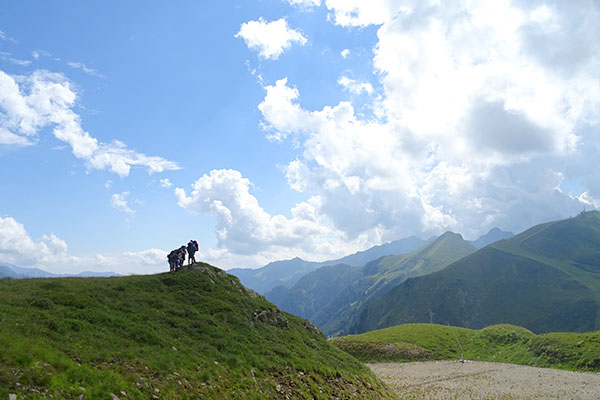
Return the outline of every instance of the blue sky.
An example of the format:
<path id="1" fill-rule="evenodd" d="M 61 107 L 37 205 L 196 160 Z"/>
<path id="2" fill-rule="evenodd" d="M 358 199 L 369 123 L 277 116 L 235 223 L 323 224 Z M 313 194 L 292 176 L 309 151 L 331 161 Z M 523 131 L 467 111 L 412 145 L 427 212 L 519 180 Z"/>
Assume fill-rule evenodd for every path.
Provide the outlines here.
<path id="1" fill-rule="evenodd" d="M 109 270 L 124 273 L 164 270 L 166 252 L 194 238 L 200 242 L 200 258 L 223 268 L 261 266 L 270 261 L 298 256 L 312 260 L 336 258 L 384 242 L 411 235 L 426 237 L 451 229 L 473 239 L 494 226 L 517 232 L 536 223 L 569 216 L 600 205 L 600 180 L 596 172 L 599 141 L 600 91 L 599 5 L 594 1 L 558 2 L 505 1 L 483 6 L 454 1 L 444 5 L 408 1 L 268 0 L 211 2 L 130 2 L 22 1 L 3 4 L 0 15 L 0 261 L 56 271 Z"/>

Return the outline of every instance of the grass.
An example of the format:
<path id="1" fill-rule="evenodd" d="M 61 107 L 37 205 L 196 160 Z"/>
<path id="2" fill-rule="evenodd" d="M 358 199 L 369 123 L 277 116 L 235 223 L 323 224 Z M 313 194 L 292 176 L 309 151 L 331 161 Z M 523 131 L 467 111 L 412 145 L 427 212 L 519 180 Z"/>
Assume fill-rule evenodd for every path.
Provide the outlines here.
<path id="1" fill-rule="evenodd" d="M 262 297 L 242 286 L 238 279 L 206 264 L 198 264 L 179 273 L 109 278 L 68 278 L 0 280 L 0 398 L 7 398 L 10 392 L 29 399 L 64 398 L 110 399 L 111 392 L 126 399 L 194 399 L 199 398 L 222 399 L 304 398 L 316 399 L 349 398 L 358 391 L 363 398 L 390 398 L 390 394 L 366 367 L 349 355 L 332 346 L 317 329 L 303 320 L 280 311 Z"/>
<path id="2" fill-rule="evenodd" d="M 551 333 L 536 335 L 524 328 L 511 325 L 496 325 L 477 330 L 431 324 L 406 324 L 356 335 L 352 335 L 331 339 L 332 343 L 364 362 L 401 362 L 435 360 L 459 360 L 461 356 L 461 344 L 464 351 L 464 355 L 467 360 L 510 363 L 522 365 L 580 371 L 600 372 L 600 331 L 584 333 Z"/>

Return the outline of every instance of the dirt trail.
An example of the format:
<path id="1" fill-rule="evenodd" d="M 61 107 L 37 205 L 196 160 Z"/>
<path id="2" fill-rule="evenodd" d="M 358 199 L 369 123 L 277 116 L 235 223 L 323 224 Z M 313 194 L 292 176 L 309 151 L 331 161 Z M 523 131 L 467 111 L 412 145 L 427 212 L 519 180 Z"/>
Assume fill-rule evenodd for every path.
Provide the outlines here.
<path id="1" fill-rule="evenodd" d="M 538 368 L 508 364 L 469 361 L 462 363 L 455 361 L 439 361 L 437 362 L 389 363 L 367 364 L 375 374 L 399 394 L 399 398 L 408 399 L 570 399 L 585 399 L 596 400 L 600 399 L 600 373 L 582 373 L 542 368 Z"/>

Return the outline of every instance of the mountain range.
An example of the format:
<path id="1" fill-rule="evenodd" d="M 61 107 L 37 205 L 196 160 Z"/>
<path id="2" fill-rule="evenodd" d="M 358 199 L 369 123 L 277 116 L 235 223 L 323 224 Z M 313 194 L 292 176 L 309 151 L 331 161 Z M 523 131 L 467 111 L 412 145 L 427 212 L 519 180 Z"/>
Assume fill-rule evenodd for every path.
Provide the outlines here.
<path id="1" fill-rule="evenodd" d="M 321 262 L 312 262 L 303 260 L 297 257 L 295 259 L 272 262 L 258 269 L 238 268 L 228 270 L 228 272 L 238 277 L 243 284 L 259 293 L 264 294 L 277 286 L 292 287 L 301 278 L 307 274 L 322 267 L 341 264 L 345 264 L 351 266 L 363 266 L 368 262 L 386 255 L 401 254 L 409 252 L 425 244 L 427 241 L 413 236 L 408 238 L 402 239 L 370 248 L 339 259 Z"/>
<path id="2" fill-rule="evenodd" d="M 46 278 L 69 277 L 101 277 L 122 276 L 113 272 L 96 272 L 86 271 L 76 274 L 55 274 L 36 268 L 28 268 L 20 267 L 10 264 L 0 264 L 0 279 L 7 278 L 17 279 L 34 278 Z"/>
<path id="3" fill-rule="evenodd" d="M 255 269 L 243 268 L 235 268 L 227 271 L 238 277 L 244 285 L 264 295 L 277 286 L 292 287 L 304 276 L 322 267 L 344 264 L 350 266 L 364 266 L 368 263 L 384 256 L 406 254 L 437 238 L 435 236 L 425 240 L 412 236 L 375 246 L 365 250 L 337 259 L 321 262 L 306 261 L 297 257 L 293 259 L 272 262 L 260 268 Z M 480 248 L 493 242 L 513 236 L 513 233 L 503 231 L 496 227 L 491 230 L 476 240 L 467 242 L 476 247 Z"/>
<path id="4" fill-rule="evenodd" d="M 405 323 L 420 322 L 447 324 L 475 329 L 494 324 L 507 323 L 518 325 L 537 333 L 563 331 L 583 332 L 600 329 L 600 211 L 590 211 L 571 218 L 537 225 L 511 238 L 493 243 L 457 261 L 437 272 L 405 281 L 365 307 L 350 332 L 358 333 Z"/>

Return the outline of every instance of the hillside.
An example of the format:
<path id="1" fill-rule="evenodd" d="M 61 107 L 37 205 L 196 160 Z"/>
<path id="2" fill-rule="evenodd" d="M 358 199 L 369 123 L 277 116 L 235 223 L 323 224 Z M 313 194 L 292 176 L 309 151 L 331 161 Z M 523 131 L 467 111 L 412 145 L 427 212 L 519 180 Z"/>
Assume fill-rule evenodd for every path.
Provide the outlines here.
<path id="1" fill-rule="evenodd" d="M 278 288 L 266 294 L 267 298 L 288 312 L 305 317 L 321 328 L 328 335 L 337 335 L 346 331 L 351 325 L 364 305 L 410 277 L 423 275 L 438 270 L 472 252 L 476 249 L 464 241 L 459 234 L 448 232 L 438 238 L 407 254 L 383 257 L 369 263 L 361 268 L 345 266 L 326 267 L 317 270 L 307 275 L 291 288 Z"/>
<path id="2" fill-rule="evenodd" d="M 432 360 L 459 360 L 463 351 L 466 360 L 498 362 L 581 371 L 600 371 L 600 331 L 583 333 L 552 333 L 536 335 L 526 329 L 510 325 L 496 325 L 477 330 L 430 324 L 404 324 L 362 334 L 336 338 L 331 340 L 335 345 L 365 362 L 402 362 Z"/>
<path id="3" fill-rule="evenodd" d="M 427 241 L 412 236 L 408 238 L 398 240 L 369 248 L 369 249 L 352 254 L 339 259 L 320 262 L 312 262 L 303 260 L 297 257 L 290 260 L 276 261 L 257 269 L 237 268 L 228 270 L 228 273 L 237 276 L 244 285 L 262 294 L 266 294 L 271 290 L 279 286 L 290 288 L 295 284 L 304 276 L 322 267 L 343 264 L 351 266 L 363 266 L 367 263 L 387 255 L 403 254 L 411 251 L 425 244 Z M 283 288 L 278 288 L 277 291 L 281 292 Z"/>
<path id="4" fill-rule="evenodd" d="M 456 262 L 439 272 L 406 281 L 367 306 L 353 328 L 353 332 L 358 333 L 405 323 L 419 322 L 440 323 L 478 329 L 488 325 L 507 323 L 523 326 L 537 333 L 559 331 L 585 332 L 600 329 L 598 314 L 600 302 L 600 212 L 593 211 L 568 219 L 539 225 L 511 238 L 494 243 Z"/>
<path id="5" fill-rule="evenodd" d="M 0 280 L 0 398 L 8 398 L 10 394 L 31 399 L 64 398 L 111 399 L 111 394 L 126 399 L 177 398 L 249 399 L 276 398 L 350 398 L 359 391 L 362 398 L 387 398 L 389 394 L 367 368 L 326 341 L 321 332 L 304 320 L 280 311 L 262 297 L 242 286 L 236 278 L 207 264 L 198 264 L 175 274 L 105 278 L 81 278 Z"/>
<path id="6" fill-rule="evenodd" d="M 362 277 L 362 268 L 341 264 L 339 265 L 322 267 L 300 279 L 291 289 L 281 286 L 275 288 L 266 294 L 267 299 L 277 305 L 281 309 L 303 318 L 309 319 L 318 312 L 330 302 L 345 288 Z"/>

